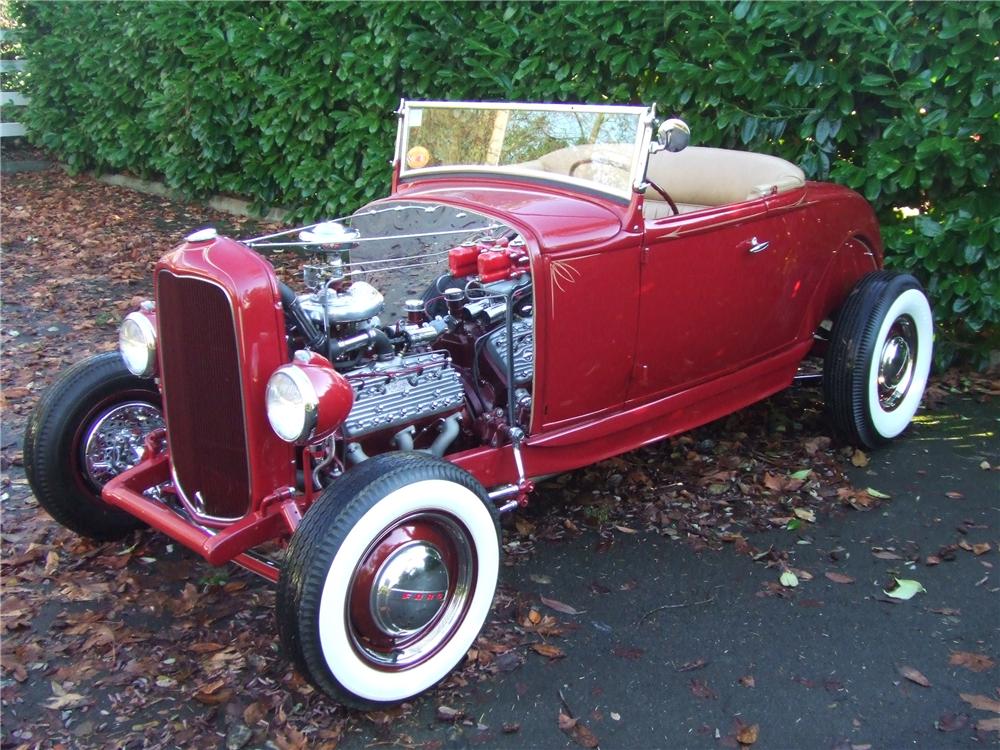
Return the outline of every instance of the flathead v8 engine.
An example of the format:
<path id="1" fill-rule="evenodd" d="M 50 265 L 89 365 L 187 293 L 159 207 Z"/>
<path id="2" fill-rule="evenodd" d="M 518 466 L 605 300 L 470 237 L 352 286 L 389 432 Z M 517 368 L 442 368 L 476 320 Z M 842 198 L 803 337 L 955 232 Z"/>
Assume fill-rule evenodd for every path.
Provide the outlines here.
<path id="1" fill-rule="evenodd" d="M 507 227 L 443 207 L 394 206 L 355 217 L 351 227 L 335 222 L 321 223 L 299 233 L 296 247 L 309 249 L 313 257 L 303 270 L 304 293 L 297 294 L 286 284 L 281 289 L 291 364 L 276 371 L 268 390 L 268 414 L 279 435 L 299 444 L 309 444 L 318 465 L 311 478 L 318 489 L 350 465 L 387 450 L 421 450 L 440 457 L 454 450 L 499 440 L 496 432 L 513 421 L 526 423 L 530 412 L 534 357 L 530 262 L 524 241 Z M 351 402 L 345 418 L 333 430 L 296 433 L 302 421 L 286 415 L 297 408 L 296 369 L 310 364 L 330 366 L 349 387 Z M 365 244 L 386 238 L 365 236 L 354 224 L 372 224 L 413 211 L 436 214 L 437 228 L 418 233 L 419 242 L 402 243 L 397 235 L 392 258 L 366 251 Z M 253 247 L 288 244 L 271 236 L 245 243 Z M 427 279 L 425 270 L 446 264 Z M 453 227 L 471 222 L 479 227 Z M 456 244 L 455 235 L 466 235 Z"/>

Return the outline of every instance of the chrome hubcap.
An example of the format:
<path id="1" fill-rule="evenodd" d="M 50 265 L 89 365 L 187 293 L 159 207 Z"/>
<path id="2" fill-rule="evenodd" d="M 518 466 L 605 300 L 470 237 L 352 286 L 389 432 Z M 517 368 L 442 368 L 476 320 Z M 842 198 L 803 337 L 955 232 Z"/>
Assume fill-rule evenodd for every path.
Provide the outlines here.
<path id="1" fill-rule="evenodd" d="M 443 513 L 427 512 L 401 519 L 375 539 L 359 563 L 350 585 L 347 617 L 351 640 L 358 654 L 385 671 L 396 671 L 413 667 L 434 655 L 452 636 L 463 620 L 474 592 L 475 562 L 472 542 L 466 529 L 456 519 Z"/>
<path id="2" fill-rule="evenodd" d="M 448 590 L 449 576 L 440 552 L 435 546 L 422 542 L 413 542 L 398 549 L 385 561 L 376 575 L 376 585 L 372 591 L 372 613 L 374 621 L 381 631 L 390 636 L 399 636 L 414 633 L 429 623 L 442 607 Z"/>
<path id="3" fill-rule="evenodd" d="M 911 317 L 903 315 L 894 321 L 882 345 L 878 368 L 878 397 L 881 408 L 886 411 L 891 411 L 898 407 L 907 394 L 913 378 L 917 349 L 917 336 L 915 324 Z"/>
<path id="4" fill-rule="evenodd" d="M 138 464 L 143 455 L 145 438 L 150 432 L 165 427 L 160 410 L 145 402 L 135 401 L 115 405 L 100 414 L 92 423 L 83 440 L 84 471 L 87 477 L 97 488 L 101 488 L 113 478 Z"/>

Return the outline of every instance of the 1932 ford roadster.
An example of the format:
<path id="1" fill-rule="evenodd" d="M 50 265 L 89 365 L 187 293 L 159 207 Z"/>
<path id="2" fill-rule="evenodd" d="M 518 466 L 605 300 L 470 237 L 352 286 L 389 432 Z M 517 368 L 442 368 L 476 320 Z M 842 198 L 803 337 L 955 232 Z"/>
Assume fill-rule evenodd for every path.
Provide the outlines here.
<path id="1" fill-rule="evenodd" d="M 805 356 L 822 355 L 824 396 L 835 427 L 848 441 L 873 447 L 903 432 L 918 407 L 930 367 L 933 317 L 916 279 L 882 270 L 882 245 L 873 212 L 860 196 L 840 186 L 806 181 L 797 166 L 768 155 L 687 146 L 687 126 L 669 119 L 654 132 L 654 111 L 642 107 L 406 102 L 401 106 L 391 195 L 347 217 L 239 242 L 207 230 L 196 231 L 155 265 L 155 296 L 120 325 L 119 352 L 96 355 L 69 369 L 43 397 L 28 426 L 24 452 L 27 474 L 39 502 L 56 520 L 84 536 L 111 540 L 147 523 L 218 565 L 233 561 L 278 583 L 277 622 L 282 643 L 300 671 L 331 697 L 351 705 L 401 701 L 436 684 L 463 658 L 489 614 L 501 557 L 498 515 L 524 504 L 535 479 L 588 464 L 714 420 L 791 385 Z M 257 251 L 279 247 L 308 253 L 302 292 L 292 291 Z"/>

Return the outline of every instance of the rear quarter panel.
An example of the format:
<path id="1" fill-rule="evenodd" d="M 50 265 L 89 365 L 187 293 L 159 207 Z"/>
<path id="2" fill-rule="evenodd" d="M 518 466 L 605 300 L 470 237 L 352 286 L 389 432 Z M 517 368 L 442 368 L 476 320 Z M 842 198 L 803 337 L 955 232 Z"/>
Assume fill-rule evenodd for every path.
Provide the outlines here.
<path id="1" fill-rule="evenodd" d="M 811 336 L 822 321 L 834 313 L 860 278 L 883 266 L 883 247 L 876 217 L 870 206 L 860 195 L 844 187 L 828 183 L 809 182 L 804 190 L 779 195 L 769 199 L 769 211 L 782 218 L 787 241 L 794 249 L 797 269 L 788 282 L 794 286 L 788 293 L 798 294 L 797 285 L 805 296 L 796 340 L 804 340 Z"/>

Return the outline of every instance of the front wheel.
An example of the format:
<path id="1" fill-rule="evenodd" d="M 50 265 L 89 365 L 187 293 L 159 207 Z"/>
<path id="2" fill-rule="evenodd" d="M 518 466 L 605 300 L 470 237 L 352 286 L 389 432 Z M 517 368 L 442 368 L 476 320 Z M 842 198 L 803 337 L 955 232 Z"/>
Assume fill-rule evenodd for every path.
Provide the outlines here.
<path id="1" fill-rule="evenodd" d="M 837 430 L 851 442 L 869 448 L 884 444 L 901 433 L 909 425 L 919 406 L 927 381 L 932 360 L 933 320 L 929 303 L 919 282 L 908 274 L 880 271 L 864 277 L 854 288 L 843 305 L 834 325 L 824 364 L 824 393 L 828 410 Z"/>
<path id="2" fill-rule="evenodd" d="M 92 356 L 68 369 L 45 393 L 29 419 L 23 450 L 25 472 L 38 502 L 57 522 L 81 535 L 98 540 L 116 539 L 143 525 L 139 520 L 101 500 L 101 490 L 108 481 L 137 464 L 142 458 L 146 435 L 164 426 L 159 392 L 153 380 L 137 378 L 128 371 L 117 351 Z"/>
<path id="3" fill-rule="evenodd" d="M 497 512 L 482 486 L 468 473 L 447 462 L 421 454 L 393 452 L 364 461 L 328 487 L 307 512 L 290 541 L 278 586 L 277 621 L 281 642 L 301 673 L 329 696 L 346 705 L 361 708 L 402 701 L 423 692 L 444 678 L 464 657 L 488 617 L 498 576 L 500 541 Z"/>

